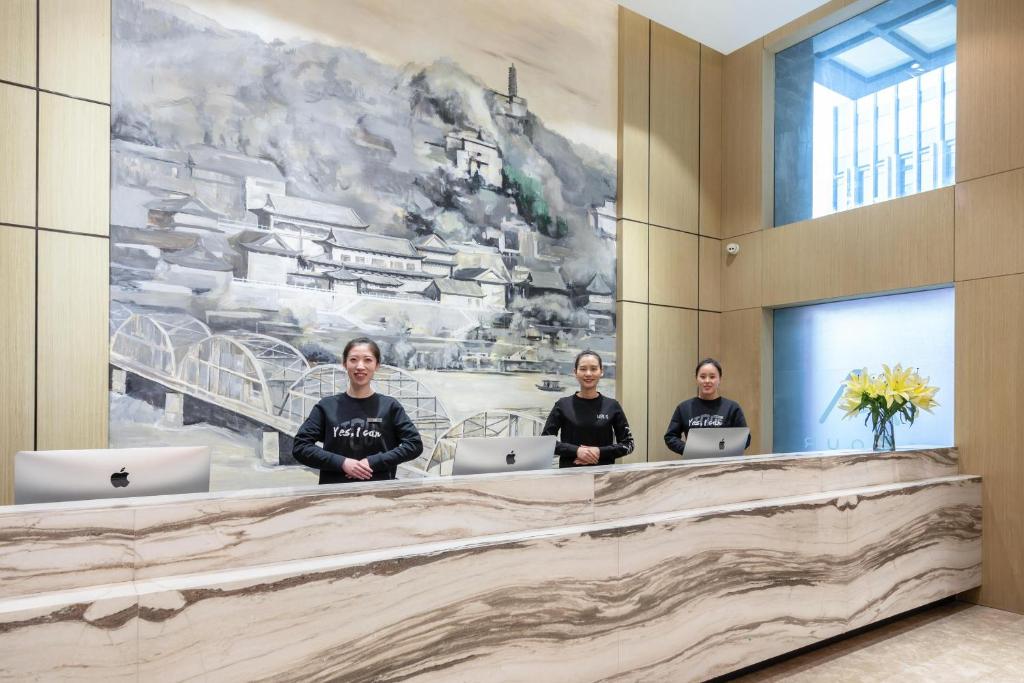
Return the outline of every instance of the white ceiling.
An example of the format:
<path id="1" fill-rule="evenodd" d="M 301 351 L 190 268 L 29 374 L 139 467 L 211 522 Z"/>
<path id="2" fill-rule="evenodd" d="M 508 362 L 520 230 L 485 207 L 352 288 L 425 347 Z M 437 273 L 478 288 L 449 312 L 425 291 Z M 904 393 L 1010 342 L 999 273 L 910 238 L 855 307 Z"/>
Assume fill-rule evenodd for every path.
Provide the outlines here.
<path id="1" fill-rule="evenodd" d="M 823 4 L 829 0 L 618 0 L 619 4 L 689 37 L 722 53 L 727 54 L 763 36 Z"/>

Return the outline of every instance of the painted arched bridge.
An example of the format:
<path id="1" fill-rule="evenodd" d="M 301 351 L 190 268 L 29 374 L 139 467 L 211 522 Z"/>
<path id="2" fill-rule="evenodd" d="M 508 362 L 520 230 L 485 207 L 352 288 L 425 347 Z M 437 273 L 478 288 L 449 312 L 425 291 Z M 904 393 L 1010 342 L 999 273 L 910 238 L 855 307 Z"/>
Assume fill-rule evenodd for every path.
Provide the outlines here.
<path id="1" fill-rule="evenodd" d="M 242 331 L 215 334 L 201 321 L 185 314 L 141 313 L 124 310 L 112 332 L 110 348 L 110 365 L 161 385 L 170 391 L 194 397 L 235 413 L 292 437 L 314 405 L 323 397 L 344 391 L 347 386 L 347 376 L 342 366 L 334 364 L 310 365 L 303 354 L 290 344 L 266 335 Z M 423 436 L 427 454 L 453 423 L 444 405 L 433 391 L 401 368 L 383 364 L 374 377 L 374 389 L 399 400 Z"/>

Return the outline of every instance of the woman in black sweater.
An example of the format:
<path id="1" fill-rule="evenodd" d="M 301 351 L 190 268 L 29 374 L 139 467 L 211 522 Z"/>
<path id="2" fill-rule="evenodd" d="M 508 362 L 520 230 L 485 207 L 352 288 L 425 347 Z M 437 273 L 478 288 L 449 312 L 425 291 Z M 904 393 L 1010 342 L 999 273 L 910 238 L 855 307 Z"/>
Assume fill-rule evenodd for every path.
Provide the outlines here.
<path id="1" fill-rule="evenodd" d="M 685 448 L 686 436 L 691 427 L 706 428 L 748 427 L 743 412 L 737 403 L 720 395 L 719 390 L 722 374 L 721 364 L 713 358 L 706 358 L 698 363 L 695 371 L 698 395 L 682 402 L 676 407 L 664 437 L 665 442 L 672 451 L 682 454 Z M 751 443 L 748 435 L 747 446 Z"/>
<path id="2" fill-rule="evenodd" d="M 347 343 L 343 352 L 344 364 L 349 380 L 345 393 L 323 398 L 314 408 L 295 436 L 292 456 L 302 464 L 320 471 L 319 484 L 325 484 L 358 481 L 395 479 L 398 464 L 415 458 L 423 452 L 422 438 L 400 403 L 395 398 L 375 393 L 370 383 L 380 364 L 380 349 L 376 343 L 366 338 L 357 338 Z"/>
<path id="3" fill-rule="evenodd" d="M 575 358 L 574 373 L 580 388 L 575 394 L 561 398 L 555 404 L 546 422 L 542 434 L 559 436 L 556 447 L 560 467 L 570 467 L 613 464 L 616 459 L 632 452 L 634 445 L 633 438 L 625 415 L 619 403 L 615 399 L 601 395 L 596 388 L 603 374 L 603 365 L 599 354 L 588 350 L 581 353 Z"/>

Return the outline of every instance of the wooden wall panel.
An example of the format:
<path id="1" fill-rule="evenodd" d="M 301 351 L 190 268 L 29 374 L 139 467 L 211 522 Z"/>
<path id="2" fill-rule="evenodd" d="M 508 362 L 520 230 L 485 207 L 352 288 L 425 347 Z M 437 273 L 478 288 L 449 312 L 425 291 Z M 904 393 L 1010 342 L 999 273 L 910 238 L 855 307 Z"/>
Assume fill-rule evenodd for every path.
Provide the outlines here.
<path id="1" fill-rule="evenodd" d="M 648 461 L 678 460 L 679 456 L 668 449 L 664 442 L 663 436 L 675 407 L 683 400 L 695 395 L 695 386 L 691 376 L 693 367 L 697 360 L 698 336 L 698 311 L 658 306 L 651 306 L 649 310 L 650 321 L 648 371 L 649 400 L 648 407 Z"/>
<path id="2" fill-rule="evenodd" d="M 765 231 L 763 235 L 763 306 L 773 306 L 926 286 L 954 281 L 954 263 L 954 189 L 950 187 Z"/>
<path id="3" fill-rule="evenodd" d="M 652 225 L 649 229 L 649 241 L 650 285 L 649 298 L 651 303 L 679 307 L 697 308 L 698 298 L 698 236 Z"/>
<path id="4" fill-rule="evenodd" d="M 761 231 L 740 237 L 721 240 L 720 247 L 722 294 L 722 310 L 737 310 L 761 305 L 762 259 L 762 242 L 765 236 L 774 231 L 764 231 L 764 236 Z M 727 243 L 736 243 L 741 247 L 737 255 L 728 254 L 726 250 Z"/>
<path id="5" fill-rule="evenodd" d="M 721 354 L 721 313 L 700 311 L 698 317 L 698 360 L 709 357 L 720 358 Z"/>
<path id="6" fill-rule="evenodd" d="M 644 462 L 647 456 L 648 354 L 648 305 L 620 301 L 617 305 L 617 356 L 616 395 L 627 416 L 635 439 L 635 452 L 618 462 Z"/>
<path id="7" fill-rule="evenodd" d="M 36 91 L 12 85 L 0 84 L 0 156 L 4 167 L 0 174 L 0 223 L 11 223 L 31 226 L 35 224 L 35 141 L 36 119 Z"/>
<path id="8" fill-rule="evenodd" d="M 770 366 L 771 353 L 770 344 L 771 325 L 770 320 L 771 313 L 758 308 L 721 313 L 721 353 L 720 360 L 723 366 L 722 395 L 738 402 L 743 410 L 751 430 L 752 442 L 747 454 L 771 452 L 772 445 L 771 438 L 770 413 L 762 409 L 769 406 L 771 397 Z"/>
<path id="9" fill-rule="evenodd" d="M 99 235 L 109 234 L 109 122 L 110 108 L 105 106 L 44 93 L 40 95 L 39 144 L 39 226 Z"/>
<path id="10" fill-rule="evenodd" d="M 956 287 L 956 391 L 955 430 L 962 472 L 981 475 L 983 479 L 983 544 L 982 587 L 970 597 L 981 604 L 1024 614 L 1024 503 L 1020 494 L 1024 487 L 1024 421 L 1020 417 L 1024 410 L 1024 285 L 1024 275 L 959 282 Z"/>
<path id="11" fill-rule="evenodd" d="M 0 80 L 34 86 L 36 78 L 36 0 L 3 0 L 0 4 Z"/>
<path id="12" fill-rule="evenodd" d="M 959 184 L 955 188 L 956 205 L 955 222 L 955 275 L 958 280 L 1004 275 L 1024 272 L 1024 227 L 1021 222 L 1024 215 L 1024 169 L 986 177 Z"/>
<path id="13" fill-rule="evenodd" d="M 649 291 L 649 227 L 645 224 L 620 219 L 617 223 L 617 278 L 618 286 L 617 299 L 647 303 Z"/>
<path id="14" fill-rule="evenodd" d="M 0 355 L 0 481 L 0 505 L 13 504 L 13 456 L 19 450 L 32 450 L 34 443 L 34 403 L 35 291 L 35 231 L 30 229 L 0 226 L 0 290 L 4 291 L 0 305 L 0 347 L 3 351 Z"/>
<path id="15" fill-rule="evenodd" d="M 766 211 L 764 193 L 765 182 L 763 146 L 764 138 L 763 99 L 765 56 L 760 39 L 724 57 L 723 70 L 723 204 L 721 237 L 726 238 L 758 230 L 765 226 Z"/>
<path id="16" fill-rule="evenodd" d="M 650 176 L 649 180 L 650 224 L 698 233 L 700 116 L 700 44 L 656 23 L 652 23 L 650 53 L 651 66 L 650 85 Z"/>
<path id="17" fill-rule="evenodd" d="M 37 449 L 86 448 L 106 448 L 108 439 L 108 389 L 109 243 L 105 238 L 39 231 L 37 397 L 38 422 Z"/>
<path id="18" fill-rule="evenodd" d="M 111 0 L 39 0 L 39 79 L 41 88 L 77 97 L 110 103 L 110 90 Z"/>
<path id="19" fill-rule="evenodd" d="M 649 218 L 648 199 L 648 182 L 650 131 L 650 20 L 620 6 L 619 11 L 618 72 L 619 83 L 618 148 L 618 187 L 617 206 L 620 217 L 647 223 Z"/>
<path id="20" fill-rule="evenodd" d="M 964 0 L 957 7 L 957 124 L 956 177 L 959 182 L 1003 171 L 1024 167 L 1024 90 L 1017 86 L 1024 77 L 1024 3 L 1019 0 Z"/>
<path id="21" fill-rule="evenodd" d="M 701 236 L 699 242 L 699 278 L 698 307 L 702 310 L 721 311 L 721 241 L 713 238 Z"/>
<path id="22" fill-rule="evenodd" d="M 701 44 L 700 49 L 700 171 L 699 234 L 717 237 L 721 235 L 722 189 L 722 162 L 723 146 L 722 128 L 723 54 Z"/>

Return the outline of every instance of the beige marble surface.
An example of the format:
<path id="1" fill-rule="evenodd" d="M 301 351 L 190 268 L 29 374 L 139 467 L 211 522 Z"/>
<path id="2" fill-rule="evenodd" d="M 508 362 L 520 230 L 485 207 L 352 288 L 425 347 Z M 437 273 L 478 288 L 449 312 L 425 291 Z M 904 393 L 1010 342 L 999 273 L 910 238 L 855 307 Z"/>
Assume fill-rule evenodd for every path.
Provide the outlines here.
<path id="1" fill-rule="evenodd" d="M 884 453 L 824 453 L 763 456 L 425 480 L 278 489 L 0 508 L 0 599 L 98 584 L 251 566 L 507 532 L 522 531 L 780 497 L 954 475 L 959 467 L 956 448 Z"/>
<path id="2" fill-rule="evenodd" d="M 976 586 L 980 579 L 980 479 L 957 476 L 749 501 L 612 520 L 444 540 L 227 569 L 136 580 L 111 586 L 0 601 L 0 677 L 18 680 L 28 677 L 132 678 L 144 680 L 549 681 L 698 681 L 843 632 L 852 626 Z"/>
<path id="3" fill-rule="evenodd" d="M 969 680 L 990 683 L 1019 683 L 1024 680 L 1024 616 L 966 603 L 948 602 L 891 622 L 734 679 L 738 683 L 886 683 L 896 680 L 906 683 L 962 683 Z"/>

